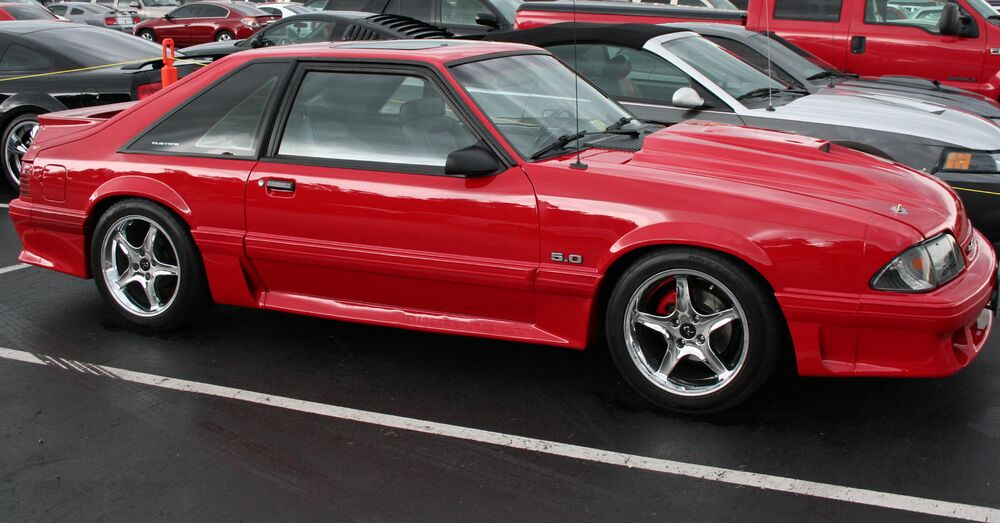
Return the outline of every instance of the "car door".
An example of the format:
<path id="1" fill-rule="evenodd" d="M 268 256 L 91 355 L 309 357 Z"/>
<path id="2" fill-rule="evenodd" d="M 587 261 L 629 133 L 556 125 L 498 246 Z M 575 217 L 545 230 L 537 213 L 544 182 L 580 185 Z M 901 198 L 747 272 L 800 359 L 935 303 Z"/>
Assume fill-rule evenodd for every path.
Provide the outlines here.
<path id="1" fill-rule="evenodd" d="M 424 68 L 346 66 L 302 67 L 299 86 L 272 142 L 270 157 L 261 161 L 250 176 L 246 198 L 246 252 L 268 292 L 266 304 L 276 309 L 324 311 L 330 315 L 363 319 L 376 314 L 390 322 L 433 321 L 444 327 L 456 316 L 488 318 L 521 324 L 534 321 L 533 277 L 539 263 L 538 221 L 534 191 L 524 171 L 510 163 L 491 176 L 445 176 L 443 167 L 449 153 L 484 140 L 483 131 L 456 106 L 441 82 Z M 447 315 L 443 318 L 401 313 L 398 309 Z"/>
<path id="2" fill-rule="evenodd" d="M 646 50 L 596 43 L 578 43 L 574 55 L 572 43 L 545 46 L 551 52 L 571 66 L 576 65 L 576 71 L 627 107 L 640 119 L 665 124 L 677 123 L 692 118 L 698 118 L 740 125 L 742 121 L 730 108 L 687 74 L 664 59 Z M 674 92 L 685 87 L 693 88 L 706 100 L 706 105 L 698 110 L 676 107 L 672 104 Z"/>
<path id="3" fill-rule="evenodd" d="M 854 73 L 873 76 L 892 75 L 903 75 L 934 79 L 955 87 L 976 89 L 977 84 L 987 81 L 980 78 L 987 48 L 985 28 L 975 27 L 976 36 L 944 36 L 939 33 L 938 26 L 942 10 L 926 12 L 921 18 L 911 18 L 885 0 L 860 0 L 865 6 L 864 12 L 857 10 L 853 15 L 851 29 L 852 48 L 847 60 L 847 70 Z M 970 18 L 970 24 L 977 25 L 976 20 Z M 968 7 L 961 7 L 968 15 Z"/>
<path id="4" fill-rule="evenodd" d="M 192 19 L 186 30 L 192 43 L 188 45 L 196 45 L 213 41 L 220 26 L 230 15 L 230 11 L 226 8 L 220 6 L 209 4 L 202 4 L 197 14 L 196 18 Z"/>
<path id="5" fill-rule="evenodd" d="M 202 4 L 195 3 L 179 7 L 160 20 L 160 25 L 154 28 L 160 40 L 164 38 L 172 38 L 177 47 L 182 47 L 195 44 L 191 36 L 190 25 L 199 14 L 203 6 Z"/>

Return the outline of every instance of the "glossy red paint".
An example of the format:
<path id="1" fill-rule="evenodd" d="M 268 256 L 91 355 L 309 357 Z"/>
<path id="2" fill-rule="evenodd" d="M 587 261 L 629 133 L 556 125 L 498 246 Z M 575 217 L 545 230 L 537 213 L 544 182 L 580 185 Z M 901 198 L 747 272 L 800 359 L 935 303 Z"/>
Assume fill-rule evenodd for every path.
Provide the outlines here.
<path id="1" fill-rule="evenodd" d="M 724 253 L 756 271 L 772 288 L 788 325 L 801 375 L 941 376 L 968 365 L 985 343 L 992 317 L 983 311 L 996 284 L 997 257 L 981 235 L 971 227 L 956 195 L 936 179 L 812 138 L 705 123 L 683 123 L 647 137 L 639 153 L 591 148 L 581 155 L 587 170 L 571 169 L 572 155 L 534 162 L 522 160 L 449 74 L 447 63 L 494 53 L 538 52 L 514 44 L 470 43 L 424 50 L 365 49 L 337 45 L 281 47 L 232 55 L 135 105 L 99 108 L 42 115 L 42 128 L 26 157 L 23 184 L 29 194 L 11 203 L 10 213 L 24 246 L 21 261 L 84 277 L 91 276 L 86 254 L 93 223 L 110 201 L 127 196 L 147 198 L 170 208 L 187 223 L 202 255 L 215 302 L 415 329 L 583 348 L 601 333 L 602 297 L 622 267 L 645 250 L 681 244 Z M 164 114 L 246 62 L 262 58 L 422 63 L 436 72 L 516 163 L 505 171 L 489 177 L 465 178 L 290 165 L 281 162 L 120 153 L 119 149 Z M 906 248 L 947 230 L 967 249 L 966 270 L 943 287 L 925 294 L 897 294 L 871 290 L 868 282 L 877 271 Z M 65 168 L 61 202 L 48 199 L 46 172 Z M 263 179 L 294 179 L 297 188 L 293 196 L 269 194 Z M 549 261 L 552 251 L 582 255 L 583 264 L 570 265 Z M 904 217 L 889 211 L 897 203 L 910 210 Z"/>
<path id="2" fill-rule="evenodd" d="M 226 3 L 198 2 L 198 4 L 211 5 L 225 10 L 225 16 L 187 16 L 184 10 L 188 5 L 180 7 L 169 15 L 162 18 L 145 20 L 134 27 L 133 33 L 138 35 L 145 31 L 152 31 L 157 42 L 167 38 L 173 39 L 178 47 L 190 46 L 214 41 L 225 33 L 234 39 L 244 39 L 249 37 L 266 24 L 280 19 L 279 15 L 247 16 Z"/>
<path id="3" fill-rule="evenodd" d="M 978 36 L 944 36 L 918 26 L 865 22 L 866 0 L 844 0 L 837 20 L 811 20 L 774 17 L 774 1 L 750 0 L 744 22 L 748 29 L 756 31 L 772 31 L 841 69 L 864 76 L 902 75 L 936 80 L 944 84 L 980 93 L 996 100 L 1000 94 L 1000 29 L 995 20 L 987 20 L 965 0 L 955 0 L 976 27 Z M 576 13 L 575 21 L 609 23 L 648 23 L 657 24 L 692 20 L 668 16 L 643 16 L 641 11 L 629 3 L 604 2 L 603 13 Z M 569 2 L 556 0 L 552 2 L 530 2 L 523 4 L 516 17 L 515 28 L 524 29 L 558 23 L 574 21 L 574 13 L 558 6 Z M 736 20 L 706 20 L 711 22 L 740 23 Z"/>

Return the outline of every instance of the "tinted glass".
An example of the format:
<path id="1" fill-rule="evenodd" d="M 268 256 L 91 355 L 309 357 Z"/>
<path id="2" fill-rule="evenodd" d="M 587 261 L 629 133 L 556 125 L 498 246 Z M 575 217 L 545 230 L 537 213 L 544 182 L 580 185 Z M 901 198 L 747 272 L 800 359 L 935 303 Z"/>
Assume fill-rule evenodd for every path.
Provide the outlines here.
<path id="1" fill-rule="evenodd" d="M 310 72 L 304 79 L 294 101 L 278 151 L 280 155 L 407 166 L 431 167 L 442 172 L 447 157 L 451 152 L 474 144 L 477 140 L 459 119 L 435 87 L 422 78 L 395 74 L 368 74 L 329 72 Z M 403 98 L 395 99 L 402 92 Z"/>
<path id="2" fill-rule="evenodd" d="M 141 4 L 147 7 L 166 7 L 177 6 L 181 5 L 178 0 L 141 0 Z M 125 1 L 120 3 L 128 6 L 129 2 Z"/>
<path id="3" fill-rule="evenodd" d="M 391 14 L 397 14 L 414 18 L 419 20 L 428 21 L 432 21 L 432 13 L 431 6 L 432 2 L 428 0 L 421 1 L 407 0 L 392 0 L 384 12 Z"/>
<path id="4" fill-rule="evenodd" d="M 81 66 L 94 66 L 140 59 L 160 57 L 162 53 L 159 45 L 122 32 L 74 24 L 66 24 L 65 28 L 42 30 L 25 35 L 24 38 L 40 49 L 44 49 L 53 54 L 59 54 Z"/>
<path id="5" fill-rule="evenodd" d="M 84 13 L 83 9 L 76 7 L 75 7 L 70 10 L 69 14 L 74 15 L 83 15 Z"/>
<path id="6" fill-rule="evenodd" d="M 244 3 L 233 3 L 230 7 L 239 14 L 246 16 L 265 16 L 268 14 L 255 6 Z M 223 8 L 218 6 L 212 6 L 213 8 L 223 10 Z M 218 16 L 225 16 L 224 14 Z M 211 16 L 217 16 L 214 14 Z M 212 12 L 215 13 L 214 9 Z"/>
<path id="7" fill-rule="evenodd" d="M 476 16 L 481 13 L 492 13 L 488 6 L 480 0 L 440 0 L 440 21 L 445 24 L 465 25 L 476 26 Z"/>
<path id="8" fill-rule="evenodd" d="M 65 14 L 67 10 L 67 6 L 63 5 L 54 5 L 49 7 L 49 10 L 55 14 L 61 16 L 65 15 Z"/>
<path id="9" fill-rule="evenodd" d="M 780 19 L 804 20 L 809 21 L 839 21 L 842 5 L 842 0 L 775 0 L 774 17 Z"/>
<path id="10" fill-rule="evenodd" d="M 302 43 L 310 43 L 332 41 L 341 37 L 336 31 L 336 22 L 324 20 L 295 20 L 280 24 L 267 30 L 262 37 L 262 42 L 266 41 L 266 45 L 286 45 Z"/>
<path id="11" fill-rule="evenodd" d="M 577 71 L 596 84 L 607 93 L 619 99 L 654 101 L 658 103 L 670 103 L 674 93 L 679 88 L 693 86 L 688 76 L 665 60 L 647 51 L 600 44 L 579 44 L 577 48 Z M 573 64 L 573 44 L 548 48 L 568 64 Z"/>
<path id="12" fill-rule="evenodd" d="M 792 67 L 799 71 L 803 76 L 808 77 L 823 72 L 810 62 L 776 43 L 772 43 L 770 73 L 775 77 L 788 84 L 798 84 L 795 78 L 783 71 L 782 67 L 787 66 Z M 768 63 L 767 56 L 744 44 L 730 39 L 706 36 L 706 38 L 763 72 L 768 72 Z M 763 35 L 759 36 L 766 39 Z"/>
<path id="13" fill-rule="evenodd" d="M 205 5 L 201 6 L 201 10 L 198 16 L 205 18 L 224 18 L 229 15 L 229 11 L 225 8 L 218 6 L 205 4 Z M 254 7 L 254 11 L 259 13 L 259 15 L 266 15 Z"/>
<path id="14" fill-rule="evenodd" d="M 189 18 L 197 16 L 200 11 L 202 6 L 198 5 L 188 5 L 176 9 L 170 12 L 169 16 L 173 18 Z"/>
<path id="15" fill-rule="evenodd" d="M 130 146 L 128 150 L 136 152 L 153 152 L 175 154 L 192 154 L 253 156 L 261 140 L 263 119 L 267 102 L 279 80 L 288 67 L 284 64 L 254 64 L 219 82 L 156 125 Z"/>
<path id="16" fill-rule="evenodd" d="M 490 59 L 451 67 L 456 80 L 461 84 L 490 119 L 522 156 L 528 157 L 560 136 L 582 131 L 602 131 L 628 114 L 623 108 L 586 82 L 578 79 L 576 74 L 553 57 L 546 55 L 523 55 Z M 575 87 L 578 88 L 578 96 L 574 96 Z"/>
<path id="17" fill-rule="evenodd" d="M 260 9 L 266 13 L 272 15 L 276 15 L 280 16 L 281 15 L 281 11 L 275 8 L 271 7 L 261 7 Z"/>
<path id="18" fill-rule="evenodd" d="M 310 0 L 305 2 L 304 6 L 308 9 L 316 11 L 323 10 L 325 7 L 327 0 Z"/>
<path id="19" fill-rule="evenodd" d="M 54 19 L 57 17 L 47 10 L 42 8 L 29 5 L 10 5 L 2 8 L 16 20 L 39 20 Z"/>
<path id="20" fill-rule="evenodd" d="M 924 5 L 903 4 L 885 0 L 866 0 L 864 23 L 899 25 L 915 27 L 934 33 L 939 33 L 938 25 L 943 10 L 941 6 L 935 3 L 928 3 Z"/>
<path id="21" fill-rule="evenodd" d="M 47 55 L 17 44 L 13 44 L 8 48 L 0 62 L 0 71 L 6 72 L 29 71 L 44 71 L 52 69 L 52 61 Z"/>

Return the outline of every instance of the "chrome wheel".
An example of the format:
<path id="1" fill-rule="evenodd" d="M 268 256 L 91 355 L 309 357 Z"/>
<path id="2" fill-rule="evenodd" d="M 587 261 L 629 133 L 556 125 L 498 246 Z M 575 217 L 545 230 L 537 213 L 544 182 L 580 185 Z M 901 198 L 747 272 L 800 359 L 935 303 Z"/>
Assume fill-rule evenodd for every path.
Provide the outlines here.
<path id="1" fill-rule="evenodd" d="M 149 41 L 154 41 L 155 39 L 154 35 L 152 32 L 148 31 L 144 31 L 139 34 L 140 37 Z"/>
<path id="2" fill-rule="evenodd" d="M 216 41 L 229 41 L 233 39 L 233 37 L 231 34 L 223 32 L 218 35 Z"/>
<path id="3" fill-rule="evenodd" d="M 733 293 L 718 280 L 702 272 L 685 269 L 663 271 L 645 280 L 632 295 L 628 303 L 623 325 L 627 351 L 634 365 L 649 382 L 668 393 L 690 397 L 704 396 L 719 391 L 734 381 L 746 362 L 750 338 L 746 314 Z"/>
<path id="4" fill-rule="evenodd" d="M 179 259 L 176 248 L 170 238 L 158 224 L 145 216 L 131 215 L 119 219 L 108 229 L 101 244 L 101 258 L 104 283 L 114 300 L 129 312 L 142 317 L 152 317 L 161 314 L 170 307 L 176 297 L 181 277 Z"/>
<path id="5" fill-rule="evenodd" d="M 12 182 L 19 185 L 20 172 L 23 158 L 38 132 L 39 126 L 38 122 L 33 120 L 25 120 L 16 124 L 10 129 L 6 138 L 5 149 L 5 158 L 9 176 Z"/>

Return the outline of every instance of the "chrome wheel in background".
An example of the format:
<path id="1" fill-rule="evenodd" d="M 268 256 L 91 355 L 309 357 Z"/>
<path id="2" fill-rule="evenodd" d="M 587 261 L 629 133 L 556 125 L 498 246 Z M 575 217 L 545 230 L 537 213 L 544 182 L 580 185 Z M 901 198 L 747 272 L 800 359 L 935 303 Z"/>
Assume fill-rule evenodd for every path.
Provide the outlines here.
<path id="1" fill-rule="evenodd" d="M 16 187 L 20 185 L 20 172 L 23 158 L 34 139 L 39 129 L 39 125 L 32 114 L 29 118 L 23 117 L 13 123 L 5 135 L 4 153 L 5 167 L 7 171 L 7 175 L 11 182 Z"/>
<path id="2" fill-rule="evenodd" d="M 161 314 L 169 308 L 175 299 L 180 282 L 181 270 L 177 251 L 168 234 L 150 218 L 138 215 L 129 215 L 118 219 L 108 230 L 101 243 L 101 271 L 107 288 L 116 302 L 130 313 L 143 317 L 152 317 Z"/>

